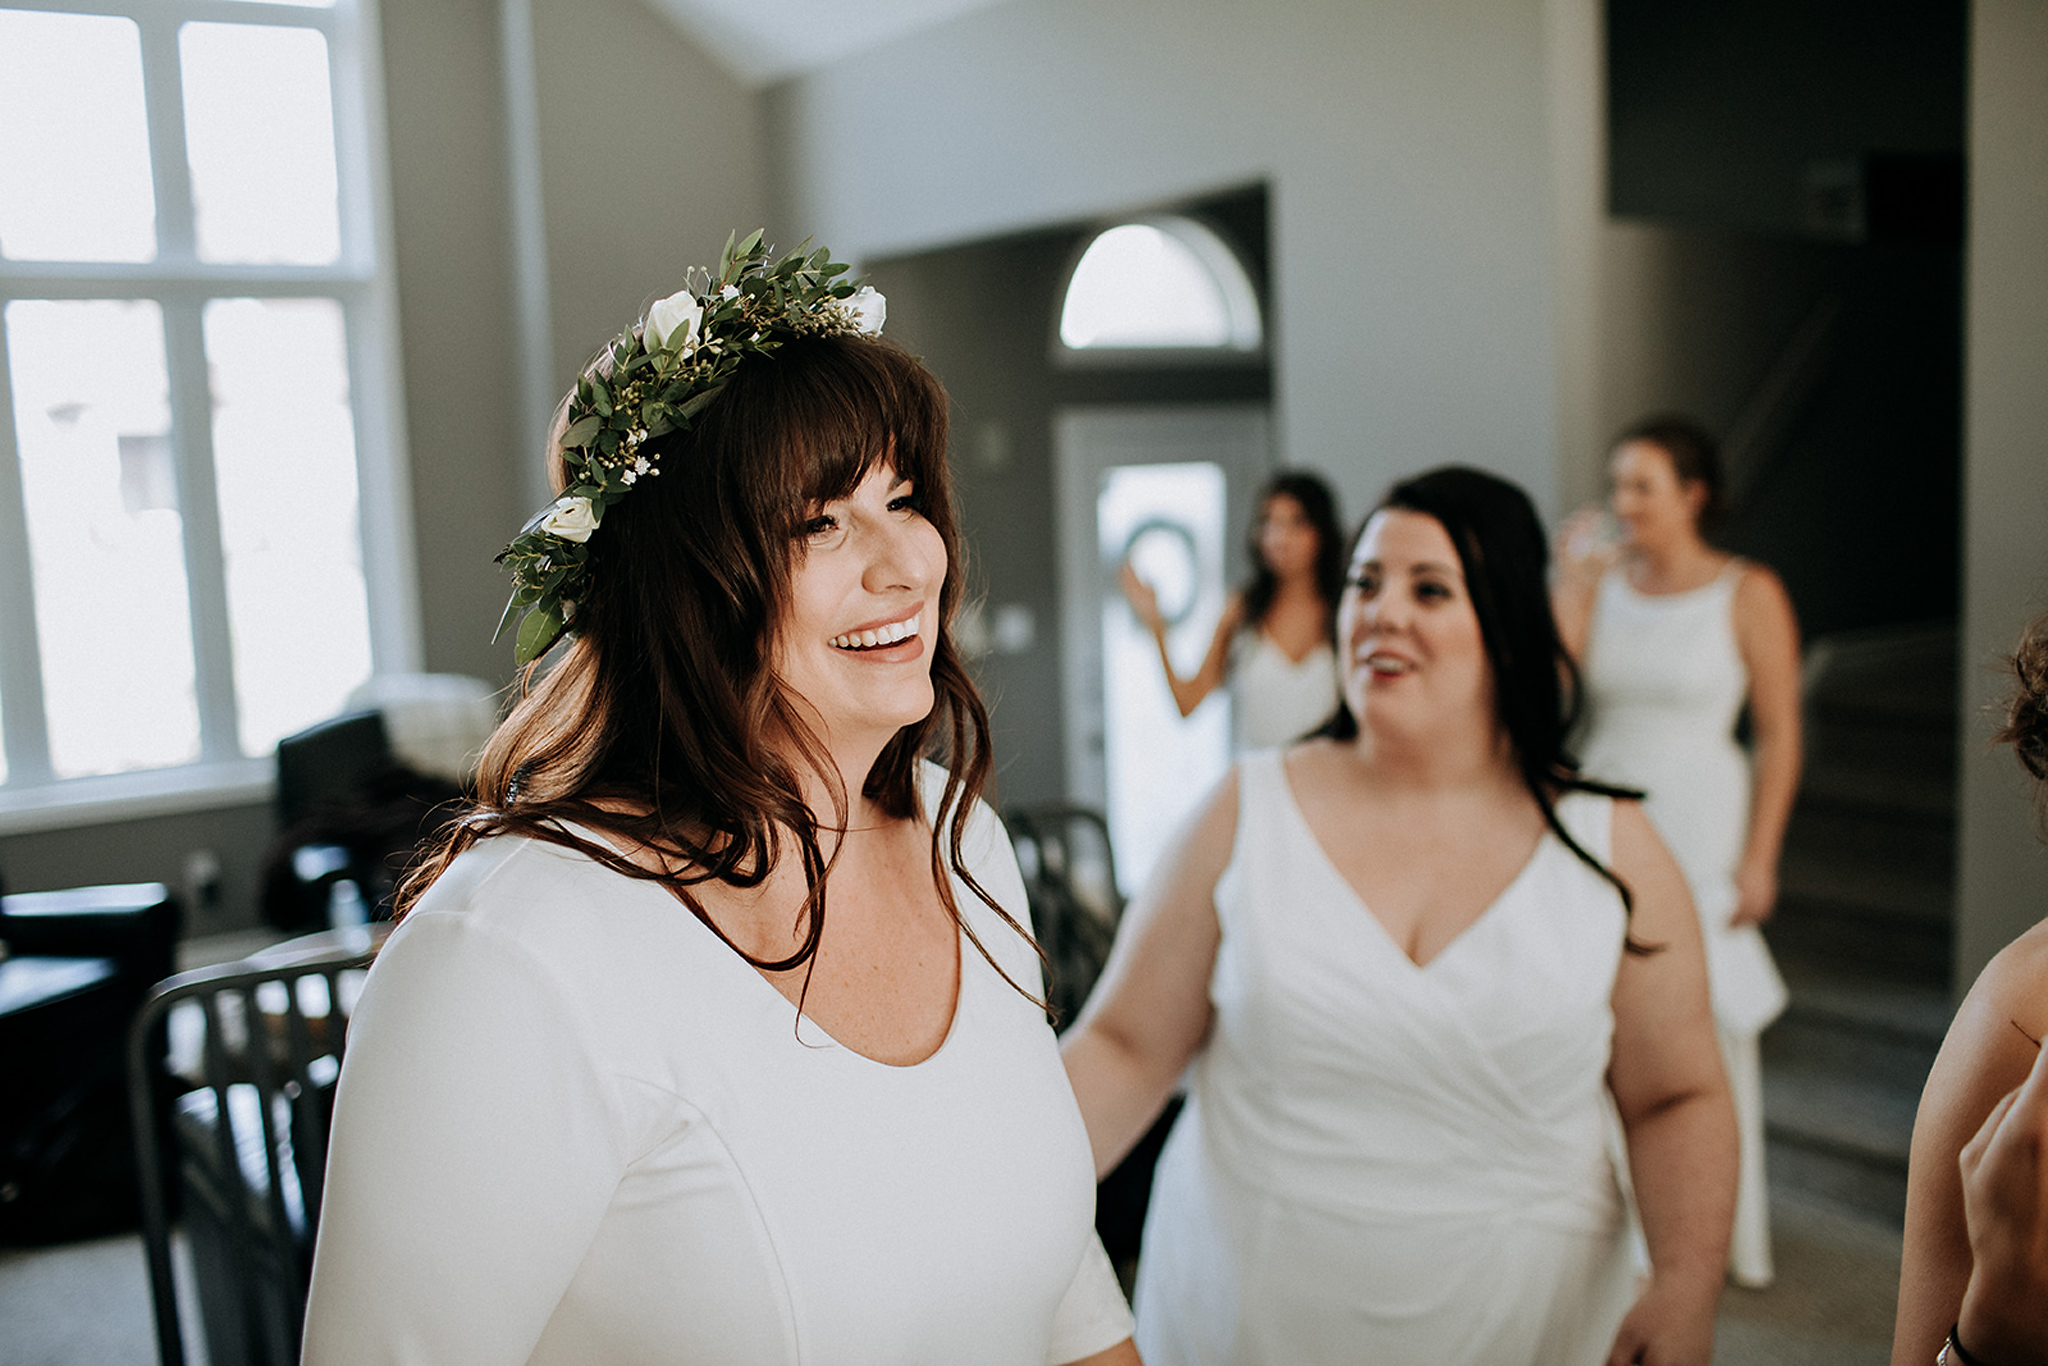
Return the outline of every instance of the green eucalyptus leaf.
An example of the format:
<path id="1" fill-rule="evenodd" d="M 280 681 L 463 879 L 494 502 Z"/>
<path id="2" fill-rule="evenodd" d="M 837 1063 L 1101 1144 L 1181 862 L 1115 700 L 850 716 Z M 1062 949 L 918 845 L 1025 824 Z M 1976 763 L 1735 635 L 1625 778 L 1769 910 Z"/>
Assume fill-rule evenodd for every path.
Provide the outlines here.
<path id="1" fill-rule="evenodd" d="M 564 624 L 556 609 L 537 609 L 527 615 L 518 628 L 515 643 L 515 663 L 522 667 L 541 657 L 560 637 Z"/>
<path id="2" fill-rule="evenodd" d="M 593 390 L 592 405 L 600 416 L 610 417 L 613 411 L 613 404 L 610 392 L 601 379 L 593 379 L 592 384 Z"/>
<path id="3" fill-rule="evenodd" d="M 603 425 L 603 418 L 595 414 L 591 414 L 570 424 L 562 435 L 561 444 L 565 449 L 585 446 L 592 437 L 596 435 Z"/>
<path id="4" fill-rule="evenodd" d="M 491 644 L 496 644 L 521 609 L 520 593 L 515 591 L 509 599 L 491 639 Z"/>
<path id="5" fill-rule="evenodd" d="M 684 420 L 693 419 L 722 391 L 723 385 L 719 384 L 706 389 L 683 403 L 678 411 L 678 416 Z"/>

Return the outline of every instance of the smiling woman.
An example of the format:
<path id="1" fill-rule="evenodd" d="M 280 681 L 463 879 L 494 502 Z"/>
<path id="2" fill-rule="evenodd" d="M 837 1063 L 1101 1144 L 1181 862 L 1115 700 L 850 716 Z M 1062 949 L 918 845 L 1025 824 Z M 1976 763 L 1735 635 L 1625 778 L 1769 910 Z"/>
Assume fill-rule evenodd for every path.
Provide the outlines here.
<path id="1" fill-rule="evenodd" d="M 1572 1366 L 1601 1361 L 1707 1366 L 1734 1181 L 1734 1126 L 1713 1040 L 1700 942 L 1679 873 L 1632 800 L 1581 777 L 1564 749 L 1571 676 L 1546 600 L 1543 532 L 1523 492 L 1480 470 L 1449 468 L 1399 482 L 1359 533 L 1337 617 L 1344 705 L 1313 739 L 1246 757 L 1203 806 L 1122 923 L 1114 953 L 1064 1049 L 1101 1172 L 1115 1166 L 1186 1074 L 1189 1098 L 1159 1160 L 1136 1289 L 1137 1335 L 1149 1366 L 1355 1361 Z M 1654 1271 L 1638 1284 L 1607 1135 L 1619 1112 Z"/>
<path id="2" fill-rule="evenodd" d="M 988 776 L 987 719 L 948 632 L 964 576 L 946 463 L 946 394 L 914 358 L 878 336 L 880 296 L 854 290 L 823 252 L 772 262 L 756 235 L 728 250 L 707 287 L 665 300 L 594 362 L 558 416 L 553 453 L 560 495 L 509 547 L 521 655 L 536 658 L 524 697 L 484 753 L 476 806 L 404 896 L 411 906 L 369 977 L 340 1081 L 327 1194 L 307 1321 L 306 1361 L 1133 1362 L 1128 1312 L 1094 1233 L 1087 1140 L 1042 1007 L 1015 857 L 979 793 Z"/>

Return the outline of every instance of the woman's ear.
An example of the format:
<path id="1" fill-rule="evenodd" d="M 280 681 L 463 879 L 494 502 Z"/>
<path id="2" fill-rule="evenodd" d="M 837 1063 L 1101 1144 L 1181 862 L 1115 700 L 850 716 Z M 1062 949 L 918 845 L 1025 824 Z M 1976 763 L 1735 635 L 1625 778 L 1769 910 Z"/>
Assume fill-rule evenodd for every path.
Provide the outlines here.
<path id="1" fill-rule="evenodd" d="M 1697 525 L 1707 507 L 1710 495 L 1707 483 L 1702 479 L 1688 479 L 1680 478 L 1679 483 L 1679 490 L 1689 510 L 1693 521 Z"/>

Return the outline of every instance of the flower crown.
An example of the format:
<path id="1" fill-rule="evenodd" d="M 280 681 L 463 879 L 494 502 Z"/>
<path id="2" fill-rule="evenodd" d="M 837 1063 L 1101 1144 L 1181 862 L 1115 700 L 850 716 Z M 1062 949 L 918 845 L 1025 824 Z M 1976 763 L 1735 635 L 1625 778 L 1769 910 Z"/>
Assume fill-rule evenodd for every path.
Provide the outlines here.
<path id="1" fill-rule="evenodd" d="M 730 236 L 701 294 L 689 288 L 696 269 L 686 274 L 686 288 L 649 306 L 644 320 L 609 343 L 602 363 L 585 373 L 568 399 L 560 444 L 568 484 L 561 496 L 531 519 L 497 559 L 511 571 L 514 587 L 493 639 L 524 614 L 515 636 L 516 663 L 523 666 L 541 657 L 567 630 L 588 587 L 588 541 L 609 507 L 624 498 L 641 478 L 659 476 L 658 453 L 643 448 L 653 438 L 688 427 L 749 356 L 769 355 L 790 339 L 812 336 L 880 333 L 886 302 L 873 288 L 845 278 L 849 266 L 830 260 L 826 248 L 805 254 L 807 243 L 776 261 L 758 229 L 743 240 Z"/>

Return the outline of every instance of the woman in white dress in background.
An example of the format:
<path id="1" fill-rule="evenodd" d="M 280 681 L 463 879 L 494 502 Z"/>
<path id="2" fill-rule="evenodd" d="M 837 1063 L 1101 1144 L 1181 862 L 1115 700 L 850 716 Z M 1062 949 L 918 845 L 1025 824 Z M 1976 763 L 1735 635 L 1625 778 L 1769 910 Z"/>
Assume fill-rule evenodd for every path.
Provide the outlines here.
<path id="1" fill-rule="evenodd" d="M 1645 810 L 1686 875 L 1703 930 L 1718 1033 L 1742 1134 L 1741 1179 L 1729 1271 L 1739 1284 L 1758 1289 L 1773 1281 L 1758 1035 L 1784 1008 L 1787 993 L 1758 928 L 1775 908 L 1779 855 L 1802 768 L 1798 629 L 1790 599 L 1770 568 L 1720 551 L 1704 539 L 1721 507 L 1720 477 L 1713 444 L 1702 430 L 1684 419 L 1660 418 L 1637 425 L 1618 442 L 1611 460 L 1612 512 L 1623 533 L 1615 550 L 1587 543 L 1592 516 L 1581 514 L 1563 536 L 1555 605 L 1565 643 L 1580 662 L 1588 702 L 1581 756 L 1587 771 L 1646 791 Z M 1748 706 L 1752 750 L 1746 757 L 1735 738 L 1737 718 Z"/>
<path id="2" fill-rule="evenodd" d="M 1316 739 L 1246 756 L 1198 811 L 1125 917 L 1102 981 L 1063 1046 L 1100 1171 L 1108 1171 L 1152 1121 L 1190 1060 L 1189 1100 L 1160 1159 L 1137 1277 L 1138 1345 L 1150 1366 L 1425 1362 L 1433 1366 L 1708 1366 L 1734 1192 L 1735 1127 L 1715 1046 L 1699 932 L 1680 873 L 1635 804 L 1579 777 L 1564 752 L 1569 674 L 1546 600 L 1544 532 L 1522 491 L 1482 471 L 1446 468 L 1397 484 L 1358 538 L 1339 612 L 1345 703 Z M 1619 1111 L 1653 1266 L 1639 1285 L 1608 1139 Z"/>
<path id="3" fill-rule="evenodd" d="M 553 456 L 562 497 L 509 546 L 522 662 L 574 631 L 485 749 L 475 806 L 409 891 L 410 906 L 369 974 L 342 1070 L 304 1344 L 307 1363 L 509 1366 L 513 1363 L 905 1364 L 1135 1362 L 1127 1308 L 1095 1236 L 1088 1143 L 1035 987 L 1040 959 L 1017 923 L 1025 893 L 1003 829 L 978 796 L 990 772 L 987 719 L 948 632 L 965 580 L 945 461 L 947 395 L 913 357 L 879 338 L 880 296 L 854 292 L 822 252 L 771 263 L 756 234 L 727 253 L 701 292 L 673 295 L 605 350 L 558 414 Z"/>
<path id="4" fill-rule="evenodd" d="M 1338 670 L 1332 640 L 1334 613 L 1343 575 L 1343 540 L 1335 499 L 1326 482 L 1312 473 L 1297 471 L 1278 474 L 1263 489 L 1249 545 L 1255 570 L 1251 582 L 1228 599 L 1203 661 L 1191 677 L 1177 674 L 1167 646 L 1167 625 L 1153 591 L 1126 562 L 1119 582 L 1135 614 L 1153 635 L 1173 700 L 1183 718 L 1190 715 L 1213 691 L 1227 683 L 1231 689 L 1235 746 L 1240 752 L 1290 743 L 1326 721 L 1339 700 Z"/>

